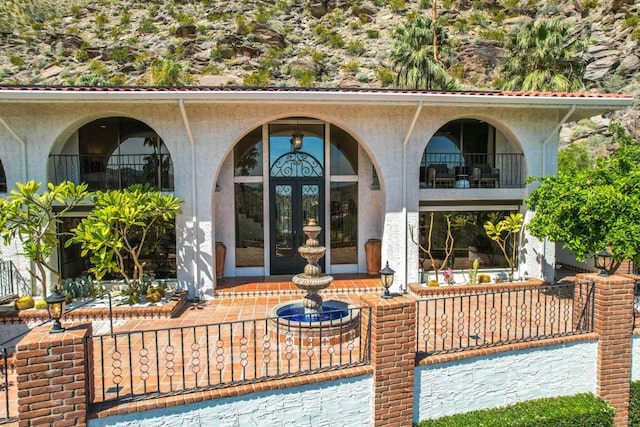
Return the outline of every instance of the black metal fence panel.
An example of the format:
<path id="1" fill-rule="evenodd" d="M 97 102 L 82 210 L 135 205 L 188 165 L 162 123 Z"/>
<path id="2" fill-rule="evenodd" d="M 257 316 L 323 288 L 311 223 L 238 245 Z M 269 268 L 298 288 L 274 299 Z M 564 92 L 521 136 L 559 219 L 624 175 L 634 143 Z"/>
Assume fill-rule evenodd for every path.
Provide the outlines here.
<path id="1" fill-rule="evenodd" d="M 531 287 L 492 292 L 431 298 L 417 301 L 417 352 L 426 355 L 457 352 L 473 349 L 593 332 L 594 284 L 590 282 L 571 283 L 536 287 Z"/>
<path id="2" fill-rule="evenodd" d="M 12 261 L 0 261 L 0 304 L 6 303 L 22 295 L 31 295 L 30 288 L 28 284 Z"/>
<path id="3" fill-rule="evenodd" d="M 13 355 L 8 353 L 6 348 L 2 348 L 0 351 L 0 407 L 0 423 L 4 423 L 17 420 L 17 412 L 13 412 L 17 407 L 17 387 L 15 379 L 15 372 L 12 374 L 9 373 L 13 370 Z"/>
<path id="4" fill-rule="evenodd" d="M 419 183 L 421 188 L 521 188 L 525 187 L 524 158 L 523 153 L 425 153 L 421 162 Z"/>
<path id="5" fill-rule="evenodd" d="M 318 327 L 309 330 L 311 322 L 289 322 L 280 318 L 269 318 L 156 330 L 136 331 L 88 337 L 87 350 L 92 352 L 94 371 L 92 403 L 120 402 L 200 389 L 207 389 L 346 368 L 370 363 L 369 335 L 370 327 L 370 308 L 348 308 L 350 321 L 344 325 L 335 320 L 316 323 Z"/>

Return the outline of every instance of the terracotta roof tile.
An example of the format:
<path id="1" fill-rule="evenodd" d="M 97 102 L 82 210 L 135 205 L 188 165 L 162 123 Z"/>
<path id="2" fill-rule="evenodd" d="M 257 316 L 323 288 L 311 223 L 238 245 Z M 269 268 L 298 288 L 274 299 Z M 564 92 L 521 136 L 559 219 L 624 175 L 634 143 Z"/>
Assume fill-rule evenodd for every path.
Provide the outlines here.
<path id="1" fill-rule="evenodd" d="M 546 97 L 569 98 L 632 98 L 634 95 L 626 94 L 600 93 L 538 92 L 494 91 L 487 90 L 467 91 L 406 90 L 373 88 L 316 88 L 276 87 L 250 87 L 222 86 L 218 87 L 204 86 L 161 87 L 149 86 L 106 86 L 102 87 L 76 86 L 17 85 L 0 85 L 0 91 L 18 91 L 67 92 L 136 92 L 140 93 L 149 92 L 190 92 L 194 93 L 229 92 L 311 92 L 342 93 L 413 94 L 452 95 L 510 97 Z"/>

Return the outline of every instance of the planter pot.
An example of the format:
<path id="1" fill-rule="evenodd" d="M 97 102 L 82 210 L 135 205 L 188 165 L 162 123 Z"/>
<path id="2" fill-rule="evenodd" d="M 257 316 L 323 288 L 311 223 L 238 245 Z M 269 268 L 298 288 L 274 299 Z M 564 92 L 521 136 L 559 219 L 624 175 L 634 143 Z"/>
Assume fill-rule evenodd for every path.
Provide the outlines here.
<path id="1" fill-rule="evenodd" d="M 222 279 L 224 275 L 224 269 L 227 249 L 223 242 L 216 242 L 215 248 L 216 264 L 216 279 Z"/>
<path id="2" fill-rule="evenodd" d="M 381 267 L 381 239 L 369 239 L 365 244 L 365 250 L 367 266 L 367 275 L 379 275 Z"/>

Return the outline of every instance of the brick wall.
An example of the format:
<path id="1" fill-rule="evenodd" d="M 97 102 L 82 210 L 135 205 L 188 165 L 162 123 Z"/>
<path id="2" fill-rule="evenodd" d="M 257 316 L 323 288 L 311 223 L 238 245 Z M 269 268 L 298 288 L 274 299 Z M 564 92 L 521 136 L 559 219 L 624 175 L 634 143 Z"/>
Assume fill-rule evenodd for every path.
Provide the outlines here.
<path id="1" fill-rule="evenodd" d="M 595 303 L 594 332 L 599 335 L 598 349 L 597 382 L 597 394 L 616 409 L 615 425 L 620 427 L 628 425 L 628 413 L 631 369 L 633 315 L 633 295 L 634 289 L 633 280 L 629 278 L 618 276 L 605 277 L 586 274 L 585 278 L 595 281 Z"/>
<path id="2" fill-rule="evenodd" d="M 87 425 L 87 408 L 90 386 L 93 377 L 91 353 L 85 360 L 85 337 L 91 334 L 91 325 L 81 325 L 68 329 L 64 333 L 49 334 L 51 325 L 46 325 L 34 329 L 18 343 L 15 365 L 17 377 L 19 416 L 19 426 L 46 425 L 58 427 Z"/>
<path id="3" fill-rule="evenodd" d="M 415 364 L 415 337 L 416 307 L 414 298 L 403 296 L 397 296 L 391 299 L 383 299 L 377 295 L 366 295 L 361 298 L 363 304 L 371 307 L 371 363 L 374 369 L 374 388 L 373 392 L 374 408 L 374 420 L 373 425 L 377 427 L 387 426 L 391 427 L 406 426 L 411 426 L 413 422 L 413 395 Z M 363 310 L 363 315 L 368 315 L 367 310 Z"/>

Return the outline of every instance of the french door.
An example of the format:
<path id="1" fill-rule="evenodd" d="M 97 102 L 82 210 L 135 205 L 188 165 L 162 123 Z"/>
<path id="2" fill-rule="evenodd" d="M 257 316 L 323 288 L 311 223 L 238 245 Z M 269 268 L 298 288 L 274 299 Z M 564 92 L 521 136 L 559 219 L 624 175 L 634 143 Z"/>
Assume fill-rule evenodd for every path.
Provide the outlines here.
<path id="1" fill-rule="evenodd" d="M 324 240 L 324 178 L 290 178 L 272 178 L 270 184 L 270 236 L 271 246 L 270 250 L 271 268 L 270 274 L 273 275 L 302 273 L 306 261 L 298 254 L 298 248 L 305 243 L 306 237 L 302 229 L 309 219 L 314 218 L 323 229 L 318 238 L 322 245 Z M 325 259 L 320 259 L 322 267 Z"/>

